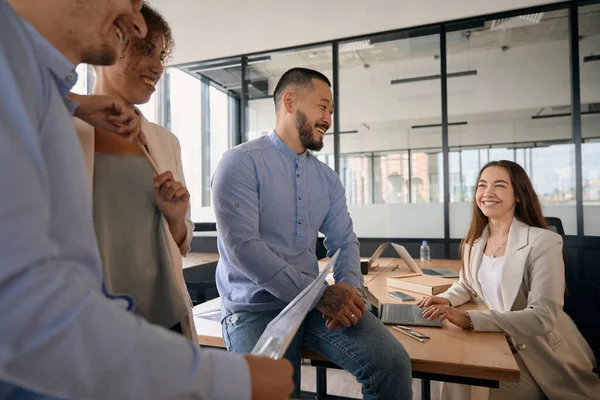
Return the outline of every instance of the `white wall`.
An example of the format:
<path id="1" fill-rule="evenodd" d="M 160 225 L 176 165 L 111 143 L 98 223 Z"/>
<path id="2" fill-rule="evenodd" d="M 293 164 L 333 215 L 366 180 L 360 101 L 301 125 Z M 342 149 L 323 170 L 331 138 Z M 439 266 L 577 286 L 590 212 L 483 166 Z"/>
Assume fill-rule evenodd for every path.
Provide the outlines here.
<path id="1" fill-rule="evenodd" d="M 171 24 L 176 42 L 173 64 L 225 57 L 300 45 L 440 22 L 556 2 L 545 0 L 454 0 L 450 1 L 428 0 L 310 0 L 297 1 L 265 0 L 150 0 L 151 4 L 157 7 Z"/>

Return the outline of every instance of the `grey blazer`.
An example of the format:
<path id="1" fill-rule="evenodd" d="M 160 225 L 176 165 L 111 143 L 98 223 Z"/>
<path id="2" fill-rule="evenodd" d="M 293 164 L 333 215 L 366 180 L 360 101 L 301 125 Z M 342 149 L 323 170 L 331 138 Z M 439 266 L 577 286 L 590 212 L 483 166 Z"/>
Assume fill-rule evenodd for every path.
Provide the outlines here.
<path id="1" fill-rule="evenodd" d="M 597 364 L 591 349 L 571 319 L 563 310 L 565 287 L 565 268 L 562 256 L 562 236 L 548 230 L 529 226 L 515 218 L 510 229 L 505 256 L 502 265 L 502 276 L 501 287 L 504 309 L 500 311 L 470 311 L 475 331 L 504 332 L 521 357 L 535 381 L 549 399 L 600 399 L 600 380 L 591 370 Z M 482 235 L 474 244 L 470 259 L 470 267 L 462 272 L 459 280 L 440 296 L 448 299 L 454 307 L 479 297 L 488 304 L 477 279 L 477 274 L 489 234 L 487 226 Z M 471 248 L 465 245 L 465 261 Z"/>

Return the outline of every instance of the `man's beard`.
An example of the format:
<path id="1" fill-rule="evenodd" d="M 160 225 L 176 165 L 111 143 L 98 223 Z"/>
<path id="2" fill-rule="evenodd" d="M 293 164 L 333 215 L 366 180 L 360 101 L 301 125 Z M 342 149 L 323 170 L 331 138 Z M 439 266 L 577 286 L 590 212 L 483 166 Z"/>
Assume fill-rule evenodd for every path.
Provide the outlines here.
<path id="1" fill-rule="evenodd" d="M 117 53 L 110 45 L 106 44 L 102 44 L 94 48 L 86 50 L 82 57 L 82 63 L 86 63 L 92 65 L 105 66 L 109 66 L 114 64 L 117 60 Z"/>
<path id="2" fill-rule="evenodd" d="M 316 139 L 314 133 L 315 127 L 310 124 L 306 115 L 301 111 L 297 109 L 296 115 L 297 123 L 297 127 L 299 134 L 299 139 L 306 149 L 314 151 L 320 151 L 323 147 L 324 144 L 321 138 Z"/>

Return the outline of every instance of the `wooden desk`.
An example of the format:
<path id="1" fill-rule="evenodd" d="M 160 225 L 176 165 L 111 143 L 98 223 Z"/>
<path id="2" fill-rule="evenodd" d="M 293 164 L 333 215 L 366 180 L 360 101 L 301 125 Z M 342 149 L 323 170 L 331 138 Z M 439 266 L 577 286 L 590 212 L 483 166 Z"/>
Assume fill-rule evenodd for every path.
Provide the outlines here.
<path id="1" fill-rule="evenodd" d="M 402 344 L 407 351 L 412 361 L 413 377 L 423 379 L 422 398 L 429 398 L 429 381 L 434 380 L 492 387 L 497 387 L 500 381 L 519 381 L 519 369 L 503 333 L 493 333 L 473 332 L 459 328 L 445 321 L 443 329 L 422 327 L 414 328 L 428 335 L 432 338 L 421 343 L 402 334 L 389 327 L 390 331 Z M 364 276 L 369 295 L 369 301 L 376 307 L 384 303 L 403 303 L 388 296 L 386 292 L 396 290 L 387 287 L 386 278 L 408 269 L 401 259 L 383 259 Z M 208 310 L 220 308 L 220 299 L 216 299 L 194 307 L 194 316 L 200 344 L 215 347 L 224 347 L 220 323 L 198 317 L 199 314 Z M 460 262 L 455 260 L 431 260 L 430 268 L 446 268 L 456 271 L 460 270 Z M 485 305 L 480 303 L 467 303 L 459 309 L 485 309 Z M 406 291 L 414 296 L 418 302 L 424 295 Z M 324 266 L 328 260 L 321 260 L 319 265 Z M 457 279 L 447 278 L 453 282 Z"/>
<path id="2" fill-rule="evenodd" d="M 431 339 L 421 343 L 406 336 L 389 327 L 390 332 L 400 341 L 410 355 L 412 361 L 413 371 L 423 373 L 478 380 L 487 380 L 491 384 L 501 381 L 519 381 L 519 369 L 515 359 L 509 347 L 504 334 L 496 333 L 473 332 L 459 328 L 444 320 L 444 328 L 415 327 L 415 329 L 431 337 Z M 412 302 L 401 302 L 389 296 L 387 292 L 398 290 L 387 286 L 387 278 L 409 270 L 403 260 L 399 260 L 392 265 L 374 272 L 375 276 L 369 278 L 365 285 L 372 296 L 373 305 L 377 307 L 381 304 L 388 303 L 401 303 L 406 304 L 417 303 L 425 295 L 408 291 L 401 290 L 414 296 L 416 300 Z M 445 268 L 458 272 L 460 268 L 460 260 L 432 260 L 428 268 Z M 485 310 L 486 306 L 480 302 L 473 302 L 461 306 L 459 309 L 466 310 L 472 309 Z M 449 281 L 456 281 L 456 278 L 448 278 Z M 457 379 L 435 379 L 455 381 Z"/>
<path id="3" fill-rule="evenodd" d="M 201 266 L 205 264 L 209 264 L 219 260 L 219 253 L 201 253 L 191 252 L 186 255 L 186 257 L 182 257 L 183 265 L 183 269 L 197 267 Z"/>

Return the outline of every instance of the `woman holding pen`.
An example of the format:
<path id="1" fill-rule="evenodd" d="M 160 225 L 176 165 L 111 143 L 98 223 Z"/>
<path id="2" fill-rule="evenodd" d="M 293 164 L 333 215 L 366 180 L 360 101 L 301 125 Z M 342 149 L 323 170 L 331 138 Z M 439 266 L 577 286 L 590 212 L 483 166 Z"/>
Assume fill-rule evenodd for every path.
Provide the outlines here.
<path id="1" fill-rule="evenodd" d="M 593 372 L 596 362 L 589 346 L 571 319 L 563 310 L 565 291 L 565 266 L 563 260 L 561 236 L 548 230 L 538 198 L 526 173 L 521 166 L 513 162 L 503 160 L 486 164 L 478 175 L 473 204 L 473 214 L 470 228 L 461 246 L 462 268 L 459 281 L 441 295 L 424 298 L 419 304 L 425 317 L 445 319 L 460 327 L 477 331 L 505 333 L 520 369 L 520 381 L 501 383 L 499 388 L 490 390 L 489 399 L 600 399 L 600 380 Z M 442 392 L 443 399 L 470 399 L 471 387 L 445 383 Z M 490 311 L 459 311 L 455 307 L 472 300 L 480 296 Z"/>
<path id="2" fill-rule="evenodd" d="M 193 229 L 190 217 L 189 193 L 185 186 L 178 139 L 166 129 L 150 122 L 142 116 L 141 128 L 148 145 L 129 141 L 117 135 L 96 129 L 79 119 L 74 119 L 88 168 L 93 198 L 93 215 L 100 253 L 105 269 L 105 279 L 109 292 L 130 294 L 136 301 L 135 311 L 150 322 L 181 333 L 197 344 L 197 336 L 193 322 L 192 305 L 183 278 L 181 257 L 189 252 Z M 144 39 L 132 39 L 121 44 L 121 54 L 116 64 L 108 67 L 96 67 L 94 94 L 115 96 L 123 99 L 132 106 L 149 101 L 164 70 L 163 64 L 170 55 L 173 45 L 171 30 L 162 16 L 145 3 L 141 11 L 148 27 L 148 33 Z"/>

